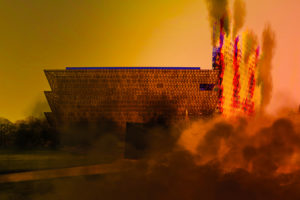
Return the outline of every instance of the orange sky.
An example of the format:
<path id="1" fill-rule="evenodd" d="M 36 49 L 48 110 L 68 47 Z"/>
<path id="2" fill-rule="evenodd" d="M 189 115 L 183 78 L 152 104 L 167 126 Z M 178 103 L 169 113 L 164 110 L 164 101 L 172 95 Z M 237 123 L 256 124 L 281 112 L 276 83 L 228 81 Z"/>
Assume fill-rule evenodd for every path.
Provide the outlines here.
<path id="1" fill-rule="evenodd" d="M 211 68 L 211 53 L 210 34 L 206 6 L 203 0 L 127 0 L 102 0 L 28 0 L 24 1 L 10 0 L 0 0 L 0 97 L 0 116 L 13 120 L 21 119 L 31 114 L 35 108 L 40 111 L 48 111 L 42 91 L 50 89 L 42 69 L 62 69 L 68 66 L 199 66 L 203 68 Z M 300 0 L 246 0 L 247 14 L 244 29 L 248 28 L 254 30 L 260 37 L 266 22 L 270 23 L 276 34 L 277 43 L 274 60 L 273 81 L 274 88 L 272 101 L 269 107 L 269 112 L 283 106 L 295 106 L 300 104 L 300 46 L 300 25 L 297 21 L 300 17 Z"/>

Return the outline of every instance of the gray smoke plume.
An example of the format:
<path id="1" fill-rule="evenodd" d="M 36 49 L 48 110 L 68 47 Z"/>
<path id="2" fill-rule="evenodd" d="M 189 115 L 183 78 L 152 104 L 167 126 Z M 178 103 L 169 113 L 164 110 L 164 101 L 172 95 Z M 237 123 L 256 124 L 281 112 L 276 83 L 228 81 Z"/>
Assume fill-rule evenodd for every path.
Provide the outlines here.
<path id="1" fill-rule="evenodd" d="M 241 29 L 244 24 L 245 20 L 246 12 L 246 6 L 244 1 L 242 0 L 235 0 L 233 10 L 234 8 L 233 17 L 233 37 L 235 37 L 240 29 Z"/>
<path id="2" fill-rule="evenodd" d="M 228 7 L 228 0 L 206 0 L 206 2 L 209 14 L 209 18 L 212 34 L 212 42 L 213 46 L 215 46 L 219 35 L 220 27 L 220 20 L 224 21 L 223 22 L 223 27 L 226 34 L 229 34 L 230 30 L 230 23 Z"/>
<path id="3" fill-rule="evenodd" d="M 266 25 L 262 35 L 262 54 L 259 67 L 259 77 L 258 84 L 262 84 L 262 89 L 261 91 L 262 95 L 261 110 L 263 113 L 266 107 L 269 103 L 271 99 L 272 91 L 273 87 L 272 82 L 272 77 L 271 72 L 273 67 L 272 62 L 273 57 L 274 55 L 276 43 L 275 38 L 275 34 L 270 25 Z"/>
<path id="4" fill-rule="evenodd" d="M 257 35 L 252 31 L 247 31 L 246 36 L 245 42 L 246 42 L 245 46 L 249 48 L 245 48 L 244 53 L 245 51 L 244 62 L 247 63 L 248 61 L 250 56 L 252 52 L 256 50 L 254 49 L 257 48 L 258 42 Z"/>

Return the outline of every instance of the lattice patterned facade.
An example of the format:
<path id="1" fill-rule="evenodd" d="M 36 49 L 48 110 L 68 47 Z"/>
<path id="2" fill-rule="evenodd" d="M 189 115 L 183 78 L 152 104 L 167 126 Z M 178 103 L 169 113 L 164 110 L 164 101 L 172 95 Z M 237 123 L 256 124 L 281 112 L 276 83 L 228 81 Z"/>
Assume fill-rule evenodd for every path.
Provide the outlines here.
<path id="1" fill-rule="evenodd" d="M 167 68 L 153 69 L 149 68 L 113 69 L 109 68 L 93 69 L 79 69 L 53 70 L 44 70 L 52 91 L 46 91 L 45 94 L 51 109 L 52 113 L 45 113 L 48 120 L 56 124 L 62 124 L 72 122 L 77 122 L 82 120 L 89 121 L 96 121 L 103 118 L 114 121 L 123 127 L 127 122 L 138 123 L 144 123 L 156 116 L 161 115 L 173 120 L 179 120 L 187 118 L 195 118 L 214 113 L 216 111 L 218 100 L 218 88 L 213 86 L 218 83 L 218 70 L 200 70 L 200 68 L 191 69 L 175 68 L 165 69 Z"/>

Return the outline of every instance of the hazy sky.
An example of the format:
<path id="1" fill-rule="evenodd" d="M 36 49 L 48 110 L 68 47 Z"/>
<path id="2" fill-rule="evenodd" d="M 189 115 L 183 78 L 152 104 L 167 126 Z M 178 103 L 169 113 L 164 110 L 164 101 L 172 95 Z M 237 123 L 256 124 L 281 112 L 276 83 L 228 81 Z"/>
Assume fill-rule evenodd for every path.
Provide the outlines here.
<path id="1" fill-rule="evenodd" d="M 206 7 L 204 0 L 62 0 L 0 0 L 0 109 L 0 117 L 5 117 L 13 121 L 24 117 L 30 114 L 36 105 L 40 105 L 38 109 L 48 111 L 47 107 L 37 103 L 45 101 L 42 91 L 50 89 L 42 69 L 62 69 L 68 66 L 198 66 L 204 68 L 211 68 L 211 55 L 210 32 Z M 295 106 L 300 103 L 300 21 L 300 0 L 246 0 L 247 14 L 244 29 L 253 29 L 260 37 L 266 22 L 270 23 L 276 34 L 277 43 L 275 52 L 273 76 L 273 98 L 268 110 L 288 105 Z"/>

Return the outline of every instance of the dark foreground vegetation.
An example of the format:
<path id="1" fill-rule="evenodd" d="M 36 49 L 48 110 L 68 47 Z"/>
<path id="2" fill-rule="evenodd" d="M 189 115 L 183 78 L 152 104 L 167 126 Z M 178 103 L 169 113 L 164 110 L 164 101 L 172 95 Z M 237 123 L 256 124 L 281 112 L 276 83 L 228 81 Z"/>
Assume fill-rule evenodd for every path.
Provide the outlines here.
<path id="1" fill-rule="evenodd" d="M 17 121 L 15 124 L 6 119 L 0 117 L 0 148 L 5 148 L 24 149 L 51 148 L 57 148 L 59 144 L 59 139 L 57 131 L 50 126 L 47 121 L 43 119 L 33 118 L 28 118 L 27 120 Z"/>
<path id="2" fill-rule="evenodd" d="M 13 123 L 6 119 L 0 117 L 0 149 L 29 150 L 43 150 L 67 148 L 79 151 L 83 150 L 84 151 L 94 149 L 96 146 L 106 148 L 107 151 L 113 147 L 109 145 L 118 145 L 122 138 L 119 127 L 112 122 L 105 120 L 100 120 L 96 123 L 91 123 L 84 121 L 77 123 L 62 125 L 58 127 L 52 126 L 48 123 L 46 119 L 29 117 L 31 118 Z"/>
<path id="3" fill-rule="evenodd" d="M 57 129 L 52 126 L 44 119 L 31 117 L 31 118 L 13 123 L 6 119 L 0 117 L 0 175 L 10 173 L 47 169 L 51 169 L 91 165 L 102 163 L 110 163 L 117 159 L 120 159 L 123 155 L 124 144 L 118 135 L 119 133 L 113 124 L 101 122 L 93 125 L 85 122 L 70 125 Z"/>

